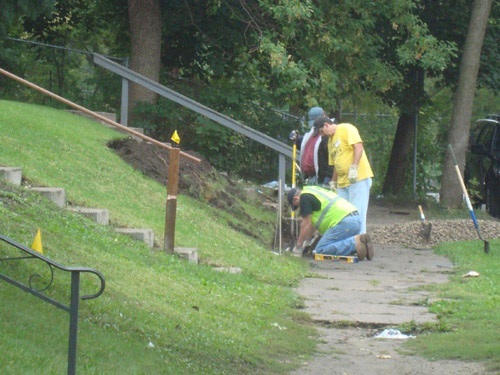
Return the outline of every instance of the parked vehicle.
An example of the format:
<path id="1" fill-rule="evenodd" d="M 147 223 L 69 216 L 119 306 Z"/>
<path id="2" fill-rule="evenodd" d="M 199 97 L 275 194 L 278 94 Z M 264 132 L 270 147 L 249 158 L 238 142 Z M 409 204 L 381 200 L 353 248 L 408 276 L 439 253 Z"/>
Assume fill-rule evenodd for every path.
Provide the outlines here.
<path id="1" fill-rule="evenodd" d="M 474 189 L 477 194 L 478 202 L 480 204 L 484 203 L 489 214 L 500 219 L 500 114 L 488 115 L 485 119 L 478 120 L 471 134 L 469 146 L 466 156 L 465 179 L 469 189 Z M 473 184 L 474 180 L 478 184 Z"/>

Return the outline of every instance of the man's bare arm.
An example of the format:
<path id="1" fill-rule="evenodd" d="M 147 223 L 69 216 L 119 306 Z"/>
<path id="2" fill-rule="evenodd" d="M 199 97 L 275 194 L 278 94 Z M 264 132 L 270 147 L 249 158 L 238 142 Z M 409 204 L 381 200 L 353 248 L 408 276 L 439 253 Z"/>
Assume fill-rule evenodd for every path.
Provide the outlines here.
<path id="1" fill-rule="evenodd" d="M 312 236 L 314 228 L 313 223 L 312 225 L 311 215 L 308 215 L 302 218 L 302 220 L 299 236 L 297 242 L 297 246 L 302 246 L 305 240 Z"/>
<path id="2" fill-rule="evenodd" d="M 359 165 L 360 160 L 364 149 L 364 147 L 362 143 L 357 143 L 353 145 L 354 151 L 353 161 L 352 164 L 355 165 Z"/>

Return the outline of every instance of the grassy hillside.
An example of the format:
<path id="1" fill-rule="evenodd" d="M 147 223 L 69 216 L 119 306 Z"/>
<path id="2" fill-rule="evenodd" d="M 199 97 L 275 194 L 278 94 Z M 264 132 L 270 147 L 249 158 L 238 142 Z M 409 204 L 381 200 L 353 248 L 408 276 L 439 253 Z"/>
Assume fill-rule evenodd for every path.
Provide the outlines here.
<path id="1" fill-rule="evenodd" d="M 78 369 L 80 374 L 202 374 L 267 373 L 280 372 L 292 365 L 294 357 L 312 350 L 311 329 L 302 323 L 303 318 L 295 307 L 300 303 L 290 288 L 306 271 L 306 265 L 299 260 L 276 256 L 257 241 L 230 228 L 223 216 L 214 214 L 214 209 L 203 202 L 179 195 L 175 246 L 197 247 L 203 263 L 238 266 L 244 271 L 240 274 L 220 273 L 203 264 L 197 266 L 147 248 L 142 244 L 53 205 L 36 194 L 0 182 L 0 232 L 28 246 L 31 242 L 37 227 L 41 227 L 44 249 L 47 256 L 64 265 L 94 267 L 104 274 L 108 285 L 103 297 L 81 303 Z M 0 101 L 0 165 L 22 167 L 24 176 L 30 185 L 64 187 L 71 204 L 110 209 L 112 225 L 153 228 L 157 242 L 162 244 L 165 210 L 166 188 L 123 163 L 105 144 L 119 134 L 94 122 L 61 111 L 14 102 Z M 0 304 L 0 340 L 5 343 L 0 366 L 6 374 L 44 374 L 63 373 L 66 363 L 68 315 L 0 281 L 0 297 L 5 303 Z M 35 265 L 25 262 L 0 262 L 0 272 L 18 275 L 34 270 Z M 63 299 L 68 291 L 68 280 L 60 277 L 49 292 Z M 84 279 L 83 284 L 86 293 L 94 292 L 96 280 Z M 12 256 L 10 249 L 0 245 L 0 257 Z M 256 207 L 245 220 L 253 220 L 251 215 L 266 216 Z"/>

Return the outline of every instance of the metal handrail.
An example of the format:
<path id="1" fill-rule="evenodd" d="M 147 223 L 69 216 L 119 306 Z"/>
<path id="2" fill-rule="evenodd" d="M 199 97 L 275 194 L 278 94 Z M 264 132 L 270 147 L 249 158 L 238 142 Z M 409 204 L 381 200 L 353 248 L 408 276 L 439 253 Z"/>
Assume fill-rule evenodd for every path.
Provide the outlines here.
<path id="1" fill-rule="evenodd" d="M 50 270 L 50 281 L 42 288 L 35 288 L 32 284 L 32 280 L 41 275 L 35 274 L 30 276 L 26 284 L 4 274 L 0 273 L 0 278 L 9 283 L 69 313 L 70 317 L 69 332 L 68 359 L 68 375 L 72 375 L 76 374 L 76 358 L 78 323 L 78 319 L 79 299 L 85 300 L 97 298 L 104 292 L 105 286 L 105 280 L 102 274 L 98 271 L 94 269 L 85 267 L 66 267 L 27 247 L 5 236 L 0 234 L 0 240 L 28 254 L 27 255 L 14 257 L 0 258 L 0 262 L 32 259 L 40 261 L 46 264 Z M 71 285 L 70 306 L 66 305 L 42 293 L 51 287 L 54 279 L 54 268 L 71 274 Z M 80 296 L 80 273 L 90 273 L 96 275 L 100 281 L 100 288 L 96 293 L 87 295 Z"/>
<path id="2" fill-rule="evenodd" d="M 102 274 L 98 271 L 94 269 L 85 267 L 68 267 L 64 266 L 25 246 L 1 234 L 0 235 L 0 240 L 1 240 L 31 255 L 30 257 L 24 257 L 25 259 L 30 258 L 37 258 L 46 263 L 54 267 L 63 271 L 70 272 L 84 272 L 96 274 L 102 283 L 98 292 L 94 294 L 81 296 L 81 299 L 84 300 L 93 299 L 98 297 L 104 292 L 105 286 L 105 280 Z M 0 258 L 0 261 L 9 260 L 13 260 L 17 258 Z M 17 259 L 24 259 L 21 257 Z"/>

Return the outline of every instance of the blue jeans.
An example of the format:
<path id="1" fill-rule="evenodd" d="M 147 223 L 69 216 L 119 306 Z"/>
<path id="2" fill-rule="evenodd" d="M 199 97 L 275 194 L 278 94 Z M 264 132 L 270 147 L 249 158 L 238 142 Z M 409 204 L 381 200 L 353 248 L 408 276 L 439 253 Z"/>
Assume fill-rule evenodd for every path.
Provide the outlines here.
<path id="1" fill-rule="evenodd" d="M 360 215 L 362 224 L 360 234 L 366 233 L 366 219 L 370 193 L 370 189 L 372 184 L 372 178 L 368 178 L 359 181 L 344 188 L 337 188 L 337 194 L 341 197 L 347 200 L 356 207 Z"/>
<path id="2" fill-rule="evenodd" d="M 349 256 L 355 254 L 355 241 L 354 236 L 360 233 L 361 225 L 361 219 L 359 215 L 354 216 L 350 215 L 344 218 L 336 225 L 325 232 L 317 244 L 315 250 L 316 254 L 321 254 L 343 256 Z"/>

